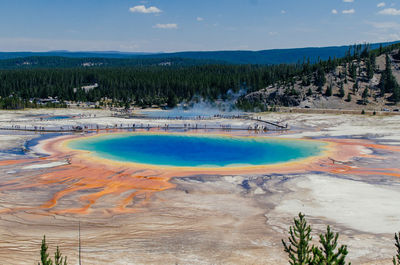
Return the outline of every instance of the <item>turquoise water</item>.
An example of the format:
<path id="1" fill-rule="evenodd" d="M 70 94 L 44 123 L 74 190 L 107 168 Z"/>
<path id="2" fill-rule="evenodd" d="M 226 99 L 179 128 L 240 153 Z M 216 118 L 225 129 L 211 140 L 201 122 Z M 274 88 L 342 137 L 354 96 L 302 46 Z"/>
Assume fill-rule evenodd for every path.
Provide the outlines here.
<path id="1" fill-rule="evenodd" d="M 41 118 L 45 119 L 46 120 L 59 120 L 68 119 L 72 117 L 70 116 L 65 116 L 60 115 L 56 116 L 42 116 Z"/>
<path id="2" fill-rule="evenodd" d="M 323 151 L 326 144 L 320 142 L 263 138 L 230 137 L 209 135 L 203 136 L 172 134 L 133 134 L 104 135 L 99 137 L 85 138 L 72 141 L 67 145 L 72 149 L 89 151 L 93 152 L 95 156 L 125 162 L 129 162 L 167 166 L 188 167 L 215 167 L 261 165 L 274 164 L 296 160 L 318 155 Z"/>
<path id="3" fill-rule="evenodd" d="M 48 118 L 48 119 L 59 120 L 72 118 L 69 116 L 53 116 Z"/>

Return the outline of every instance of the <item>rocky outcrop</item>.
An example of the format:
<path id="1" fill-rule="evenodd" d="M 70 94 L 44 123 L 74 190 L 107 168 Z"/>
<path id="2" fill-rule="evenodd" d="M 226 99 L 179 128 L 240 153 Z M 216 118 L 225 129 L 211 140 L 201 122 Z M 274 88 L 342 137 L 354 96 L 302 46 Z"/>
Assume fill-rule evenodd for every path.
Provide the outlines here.
<path id="1" fill-rule="evenodd" d="M 259 91 L 253 92 L 245 96 L 245 99 L 251 102 L 262 102 L 267 105 L 272 106 L 272 105 L 289 106 L 299 106 L 304 97 L 302 94 L 296 91 L 291 92 L 287 90 L 281 88 L 271 87 L 267 88 Z"/>

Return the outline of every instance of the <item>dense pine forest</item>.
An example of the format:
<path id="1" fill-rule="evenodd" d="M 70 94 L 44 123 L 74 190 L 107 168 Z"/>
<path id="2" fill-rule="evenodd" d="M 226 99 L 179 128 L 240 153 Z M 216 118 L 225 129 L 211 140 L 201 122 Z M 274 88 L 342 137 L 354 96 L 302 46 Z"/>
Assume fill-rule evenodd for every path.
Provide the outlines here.
<path id="1" fill-rule="evenodd" d="M 399 48 L 400 44 L 394 44 L 389 46 L 371 50 L 369 45 L 353 45 L 343 58 L 330 58 L 325 61 L 320 60 L 316 63 L 312 63 L 306 57 L 301 63 L 293 64 L 269 65 L 244 65 L 216 64 L 212 62 L 197 62 L 193 60 L 177 59 L 162 62 L 157 59 L 136 60 L 132 59 L 122 61 L 120 66 L 107 67 L 104 63 L 112 59 L 92 59 L 83 66 L 84 59 L 77 59 L 53 57 L 27 58 L 12 59 L 18 60 L 22 63 L 35 60 L 46 61 L 46 65 L 53 65 L 54 67 L 43 68 L 27 65 L 21 69 L 8 69 L 0 70 L 0 108 L 11 109 L 37 106 L 36 100 L 50 97 L 57 98 L 60 104 L 56 106 L 64 106 L 64 101 L 85 102 L 100 102 L 111 101 L 118 106 L 128 106 L 132 104 L 142 107 L 166 104 L 172 108 L 179 102 L 192 100 L 196 96 L 207 100 L 214 101 L 218 99 L 225 99 L 228 91 L 237 91 L 244 89 L 248 94 L 278 83 L 286 88 L 284 96 L 288 98 L 299 93 L 293 86 L 298 81 L 305 85 L 313 84 L 318 87 L 318 93 L 327 95 L 330 91 L 323 91 L 322 87 L 327 83 L 326 74 L 333 72 L 338 66 L 345 65 L 345 71 L 342 78 L 351 78 L 356 79 L 357 66 L 362 60 L 366 62 L 368 75 L 376 71 L 375 58 L 380 55 L 389 53 Z M 389 67 L 382 75 L 381 85 L 383 93 L 393 93 L 392 99 L 395 103 L 400 100 L 399 86 L 394 79 Z M 261 103 L 243 98 L 237 104 L 240 108 L 251 110 L 253 106 Z M 86 90 L 81 88 L 92 84 L 99 84 L 95 89 Z M 282 100 L 282 104 L 290 105 L 290 100 Z M 75 66 L 77 60 L 81 66 Z"/>
<path id="2" fill-rule="evenodd" d="M 296 75 L 299 71 L 299 66 L 295 65 L 261 66 L 209 65 L 183 67 L 177 66 L 154 66 L 98 68 L 38 69 L 6 70 L 0 71 L 0 95 L 3 99 L 11 96 L 14 100 L 21 99 L 25 101 L 34 98 L 58 97 L 61 101 L 66 100 L 95 102 L 105 98 L 111 99 L 116 102 L 130 102 L 140 106 L 160 105 L 169 102 L 172 106 L 175 102 L 190 100 L 196 95 L 209 100 L 215 100 L 225 95 L 230 90 L 237 91 L 242 88 L 254 91 L 273 83 Z M 100 87 L 86 92 L 80 89 L 74 91 L 74 88 L 97 83 Z"/>

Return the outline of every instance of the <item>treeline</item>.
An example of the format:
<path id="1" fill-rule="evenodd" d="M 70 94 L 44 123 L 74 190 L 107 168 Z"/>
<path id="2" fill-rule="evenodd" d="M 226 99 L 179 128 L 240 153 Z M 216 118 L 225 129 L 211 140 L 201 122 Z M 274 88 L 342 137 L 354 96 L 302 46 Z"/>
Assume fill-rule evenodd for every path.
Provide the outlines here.
<path id="1" fill-rule="evenodd" d="M 66 102 L 62 102 L 56 103 L 48 102 L 44 104 L 37 104 L 39 103 L 34 100 L 33 101 L 14 96 L 9 96 L 11 97 L 0 98 L 0 109 L 8 110 L 12 110 L 28 108 L 66 108 L 67 106 Z"/>
<path id="2" fill-rule="evenodd" d="M 79 68 L 102 67 L 127 67 L 158 66 L 189 66 L 211 64 L 225 64 L 222 62 L 214 60 L 201 59 L 179 58 L 146 58 L 142 57 L 132 58 L 100 58 L 92 57 L 76 58 L 56 56 L 28 56 L 30 57 L 25 57 L 0 60 L 0 69 L 26 69 L 49 68 L 73 68 L 77 67 Z"/>
<path id="3" fill-rule="evenodd" d="M 250 91 L 255 91 L 281 80 L 285 80 L 298 74 L 301 68 L 297 65 L 258 66 L 254 65 L 243 66 L 233 65 L 202 65 L 186 67 L 166 67 L 158 66 L 136 67 L 88 68 L 50 69 L 0 70 L 0 97 L 4 98 L 12 96 L 26 100 L 34 98 L 58 97 L 59 100 L 84 101 L 95 102 L 105 98 L 120 102 L 129 102 L 141 106 L 149 106 L 155 104 L 171 103 L 191 100 L 195 96 L 213 101 L 219 98 L 224 98 L 229 90 L 236 91 L 243 89 Z M 73 89 L 88 85 L 96 83 L 100 86 L 87 92 L 78 88 L 75 93 Z"/>
<path id="4" fill-rule="evenodd" d="M 375 58 L 381 54 L 388 53 L 400 46 L 400 44 L 389 45 L 372 51 L 369 45 L 356 45 L 350 49 L 344 58 L 332 58 L 312 64 L 307 58 L 302 63 L 265 66 L 261 65 L 230 65 L 219 64 L 181 65 L 177 64 L 169 66 L 161 65 L 143 65 L 139 63 L 133 67 L 83 67 L 61 68 L 0 70 L 0 108 L 11 108 L 23 106 L 32 98 L 38 98 L 57 97 L 58 101 L 93 102 L 102 101 L 106 98 L 118 104 L 127 106 L 131 104 L 144 107 L 146 106 L 168 104 L 171 108 L 178 102 L 191 101 L 195 96 L 212 101 L 225 98 L 229 90 L 236 92 L 243 89 L 250 93 L 272 85 L 278 84 L 287 88 L 284 96 L 288 98 L 299 93 L 293 86 L 299 79 L 305 87 L 311 83 L 318 87 L 317 93 L 329 93 L 329 91 L 322 91 L 322 87 L 326 84 L 326 74 L 333 72 L 339 64 L 346 67 L 343 76 L 344 82 L 349 78 L 357 79 L 357 67 L 363 59 L 367 61 L 369 79 L 375 70 Z M 392 98 L 396 103 L 400 99 L 399 87 L 389 70 L 384 73 L 381 84 L 383 92 L 395 94 Z M 251 108 L 254 102 L 247 102 L 243 98 L 237 103 L 240 108 Z M 87 91 L 79 88 L 96 83 L 99 84 L 97 88 Z M 11 98 L 20 103 L 10 105 L 6 98 Z M 47 57 L 40 57 L 39 60 L 52 60 Z M 65 58 L 65 60 L 76 60 L 73 58 Z"/>

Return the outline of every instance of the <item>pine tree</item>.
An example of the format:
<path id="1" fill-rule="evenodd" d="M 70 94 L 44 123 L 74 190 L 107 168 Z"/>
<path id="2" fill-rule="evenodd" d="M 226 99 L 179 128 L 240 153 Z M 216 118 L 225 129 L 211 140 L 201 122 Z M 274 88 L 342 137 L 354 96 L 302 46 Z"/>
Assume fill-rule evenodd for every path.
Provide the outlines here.
<path id="1" fill-rule="evenodd" d="M 316 86 L 320 87 L 324 86 L 324 85 L 326 82 L 325 72 L 322 66 L 319 65 L 317 69 L 316 75 L 315 76 L 315 80 L 314 82 Z"/>
<path id="2" fill-rule="evenodd" d="M 355 93 L 358 92 L 359 88 L 358 80 L 354 83 L 353 88 L 353 89 Z"/>
<path id="3" fill-rule="evenodd" d="M 382 72 L 382 74 L 379 86 L 381 92 L 381 96 L 384 96 L 385 93 L 392 93 L 391 97 L 390 98 L 392 101 L 396 103 L 400 101 L 400 88 L 398 83 L 393 75 L 391 67 L 391 61 L 388 54 L 386 54 L 386 67 L 385 71 Z"/>
<path id="4" fill-rule="evenodd" d="M 168 96 L 168 98 L 167 103 L 169 108 L 173 108 L 176 107 L 176 106 L 178 102 L 178 100 L 175 94 L 176 93 L 171 92 Z"/>
<path id="5" fill-rule="evenodd" d="M 312 90 L 311 89 L 310 87 L 307 92 L 307 96 L 312 96 L 313 94 Z"/>
<path id="6" fill-rule="evenodd" d="M 378 86 L 379 86 L 380 92 L 380 94 L 382 97 L 385 96 L 386 90 L 386 75 L 384 71 L 381 76 L 380 82 Z"/>
<path id="7" fill-rule="evenodd" d="M 393 257 L 393 265 L 400 265 L 400 232 L 396 234 L 395 235 L 395 244 L 397 251 L 396 256 Z"/>
<path id="8" fill-rule="evenodd" d="M 289 230 L 289 239 L 288 237 L 289 242 L 287 243 L 282 239 L 282 243 L 284 247 L 284 251 L 288 254 L 290 261 L 289 261 L 291 265 L 304 265 L 311 264 L 312 260 L 312 247 L 309 245 L 312 239 L 311 235 L 311 227 L 307 223 L 305 219 L 305 215 L 299 212 L 299 218 L 294 218 L 294 226 L 291 226 Z"/>
<path id="9" fill-rule="evenodd" d="M 41 249 L 40 253 L 41 257 L 41 264 L 39 261 L 38 265 L 53 265 L 53 262 L 49 256 L 48 252 L 48 246 L 46 242 L 46 238 L 44 235 L 41 245 Z M 60 251 L 58 246 L 57 245 L 56 251 L 54 255 L 54 265 L 67 265 L 67 257 L 62 257 L 62 255 Z"/>
<path id="10" fill-rule="evenodd" d="M 322 245 L 318 248 L 313 246 L 313 253 L 314 255 L 313 264 L 318 265 L 346 265 L 345 259 L 348 253 L 346 245 L 342 245 L 337 250 L 339 233 L 333 233 L 330 228 L 330 226 L 327 226 L 327 230 L 325 234 L 321 234 L 319 242 Z"/>
<path id="11" fill-rule="evenodd" d="M 353 63 L 352 62 L 349 68 L 349 74 L 351 78 L 355 81 L 357 77 L 357 66 Z"/>
<path id="12" fill-rule="evenodd" d="M 371 80 L 372 79 L 374 74 L 374 70 L 370 59 L 368 59 L 367 62 L 367 76 L 368 80 Z"/>
<path id="13" fill-rule="evenodd" d="M 329 97 L 332 96 L 332 85 L 330 84 L 327 88 L 325 92 L 325 96 Z"/>
<path id="14" fill-rule="evenodd" d="M 48 247 L 46 243 L 46 238 L 44 235 L 41 245 L 41 249 L 40 253 L 41 257 L 41 264 L 40 263 L 39 261 L 38 265 L 52 265 L 53 264 L 51 258 L 50 260 L 48 252 Z"/>
<path id="15" fill-rule="evenodd" d="M 396 82 L 396 85 L 394 87 L 392 96 L 392 100 L 396 103 L 400 101 L 400 88 L 398 84 Z"/>
<path id="16" fill-rule="evenodd" d="M 353 101 L 352 100 L 351 94 L 349 93 L 348 93 L 346 101 L 349 102 Z"/>
<path id="17" fill-rule="evenodd" d="M 364 104 L 365 106 L 368 102 L 369 92 L 368 88 L 365 88 L 365 89 L 362 94 L 363 105 Z"/>
<path id="18" fill-rule="evenodd" d="M 58 246 L 57 246 L 54 258 L 54 261 L 55 265 L 67 265 L 67 257 L 65 257 L 63 258 Z"/>
<path id="19" fill-rule="evenodd" d="M 341 83 L 338 96 L 341 98 L 343 98 L 345 96 L 345 92 L 343 87 L 343 83 Z"/>

